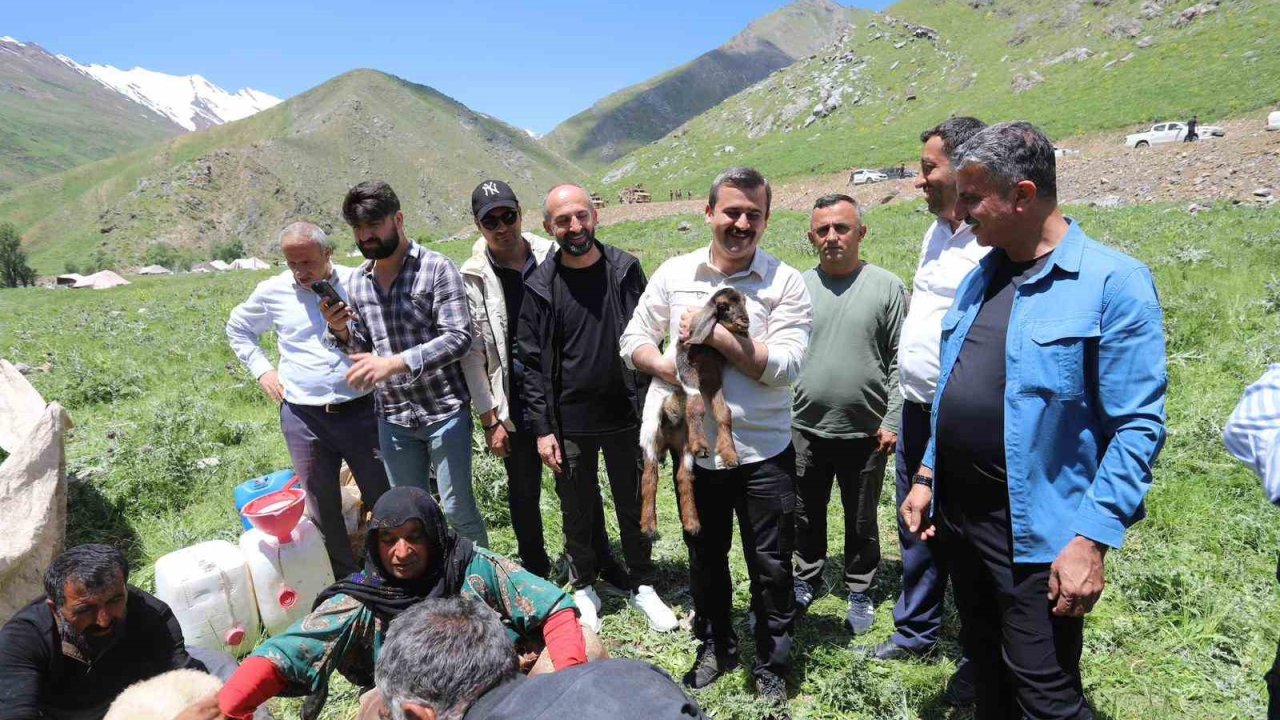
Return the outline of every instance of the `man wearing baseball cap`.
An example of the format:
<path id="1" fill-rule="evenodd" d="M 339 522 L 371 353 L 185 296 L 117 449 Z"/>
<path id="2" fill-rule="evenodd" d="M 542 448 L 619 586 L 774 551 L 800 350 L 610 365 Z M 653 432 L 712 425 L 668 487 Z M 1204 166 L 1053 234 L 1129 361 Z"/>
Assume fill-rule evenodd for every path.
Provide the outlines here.
<path id="1" fill-rule="evenodd" d="M 536 436 L 526 426 L 520 384 L 524 369 L 512 348 L 527 276 L 553 251 L 554 243 L 535 234 L 522 232 L 520 203 L 509 185 L 499 180 L 485 180 L 474 189 L 471 199 L 474 223 L 482 236 L 475 241 L 471 255 L 460 267 L 473 325 L 473 346 L 461 364 L 475 410 L 483 423 L 488 451 L 503 459 L 508 478 L 510 512 L 522 566 L 543 578 L 550 574 L 551 564 L 544 545 L 542 520 L 539 509 L 542 467 L 536 446 Z"/>

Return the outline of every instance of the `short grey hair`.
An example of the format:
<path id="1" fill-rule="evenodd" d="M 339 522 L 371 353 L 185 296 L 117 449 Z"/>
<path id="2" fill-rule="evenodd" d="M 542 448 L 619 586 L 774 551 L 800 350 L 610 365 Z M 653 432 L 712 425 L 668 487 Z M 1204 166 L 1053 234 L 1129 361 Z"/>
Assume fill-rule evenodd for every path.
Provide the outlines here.
<path id="1" fill-rule="evenodd" d="M 1038 195 L 1051 199 L 1057 198 L 1056 163 L 1053 144 L 1039 128 L 1023 120 L 993 125 L 979 131 L 953 152 L 951 160 L 957 173 L 970 165 L 983 168 L 991 178 L 1006 190 L 1021 181 L 1031 181 L 1036 186 Z"/>
<path id="2" fill-rule="evenodd" d="M 408 702 L 433 709 L 439 720 L 461 720 L 472 703 L 487 691 L 515 676 L 518 671 L 518 662 L 513 645 L 496 613 L 478 599 L 459 596 L 448 598 L 427 598 L 401 614 L 390 624 L 375 670 L 375 681 L 394 720 L 405 720 L 404 703 Z"/>
<path id="3" fill-rule="evenodd" d="M 865 225 L 862 215 L 863 215 L 862 208 L 856 199 L 846 194 L 840 193 L 830 193 L 821 196 L 815 200 L 813 211 L 834 206 L 842 202 L 850 204 L 853 208 L 856 214 L 860 226 Z"/>
<path id="4" fill-rule="evenodd" d="M 282 247 L 286 238 L 293 237 L 305 238 L 316 244 L 323 250 L 330 251 L 334 250 L 334 245 L 325 232 L 315 224 L 305 221 L 299 221 L 291 224 L 282 229 L 276 236 L 276 248 Z"/>

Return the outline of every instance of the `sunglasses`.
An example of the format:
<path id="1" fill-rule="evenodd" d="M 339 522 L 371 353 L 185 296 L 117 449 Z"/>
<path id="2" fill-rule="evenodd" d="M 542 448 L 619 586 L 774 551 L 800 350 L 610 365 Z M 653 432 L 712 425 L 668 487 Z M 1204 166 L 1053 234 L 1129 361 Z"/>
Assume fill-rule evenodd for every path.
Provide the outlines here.
<path id="1" fill-rule="evenodd" d="M 512 226 L 517 222 L 519 215 L 517 211 L 513 209 L 508 209 L 500 215 L 498 212 L 491 212 L 487 214 L 480 220 L 480 224 L 487 230 L 494 230 L 498 229 L 499 225 Z"/>

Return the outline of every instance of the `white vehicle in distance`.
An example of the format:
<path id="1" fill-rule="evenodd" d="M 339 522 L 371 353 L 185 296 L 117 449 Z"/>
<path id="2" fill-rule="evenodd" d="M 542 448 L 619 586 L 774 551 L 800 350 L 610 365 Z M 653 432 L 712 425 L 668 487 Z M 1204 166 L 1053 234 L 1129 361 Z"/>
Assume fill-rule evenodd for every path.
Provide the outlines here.
<path id="1" fill-rule="evenodd" d="M 883 181 L 887 179 L 887 175 L 882 172 L 866 169 L 860 169 L 853 172 L 851 176 L 851 180 L 852 184 L 857 185 L 865 184 Z"/>
<path id="2" fill-rule="evenodd" d="M 1165 122 L 1153 125 L 1149 131 L 1128 135 L 1125 140 L 1126 147 L 1140 148 L 1156 144 L 1182 142 L 1186 134 L 1186 124 L 1182 122 Z M 1198 124 L 1196 128 L 1196 138 L 1201 140 L 1225 136 L 1225 130 L 1218 126 Z"/>
<path id="3" fill-rule="evenodd" d="M 1269 131 L 1276 131 L 1280 130 L 1280 110 L 1272 111 L 1268 116 L 1266 130 Z"/>

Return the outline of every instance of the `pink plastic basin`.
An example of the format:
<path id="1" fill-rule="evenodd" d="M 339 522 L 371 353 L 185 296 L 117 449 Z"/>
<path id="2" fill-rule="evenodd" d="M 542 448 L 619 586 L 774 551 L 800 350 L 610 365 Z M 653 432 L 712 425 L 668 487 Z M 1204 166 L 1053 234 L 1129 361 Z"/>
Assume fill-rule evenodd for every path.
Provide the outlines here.
<path id="1" fill-rule="evenodd" d="M 289 488 L 268 494 L 258 498 L 245 505 L 242 510 L 243 516 L 247 518 L 254 527 L 274 537 L 281 543 L 291 542 L 291 533 L 298 523 L 305 508 L 305 494 L 301 489 Z"/>

